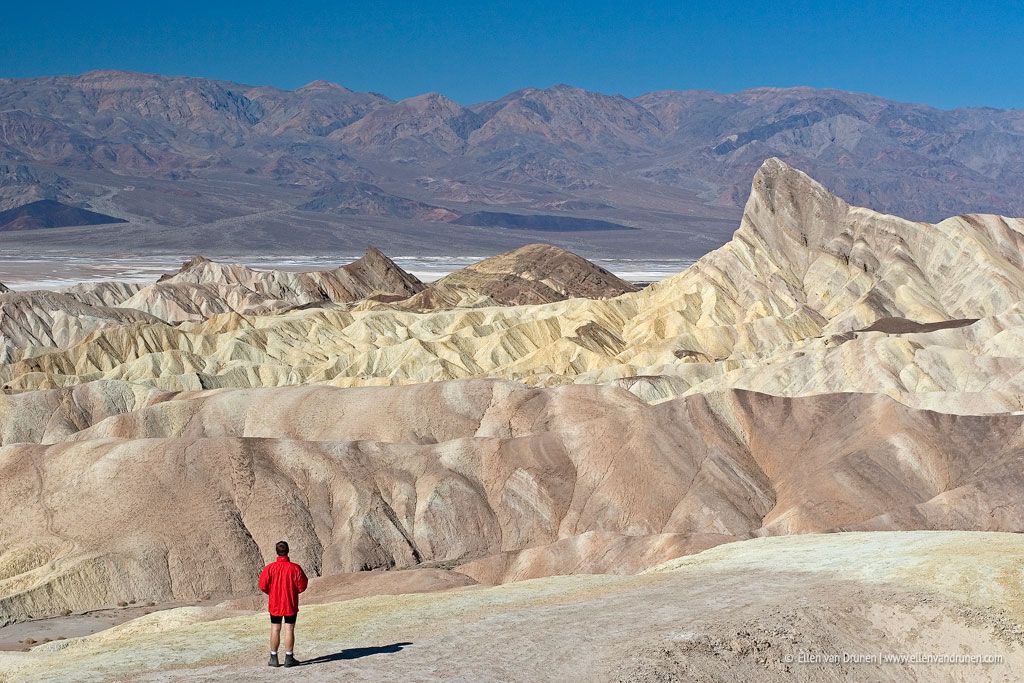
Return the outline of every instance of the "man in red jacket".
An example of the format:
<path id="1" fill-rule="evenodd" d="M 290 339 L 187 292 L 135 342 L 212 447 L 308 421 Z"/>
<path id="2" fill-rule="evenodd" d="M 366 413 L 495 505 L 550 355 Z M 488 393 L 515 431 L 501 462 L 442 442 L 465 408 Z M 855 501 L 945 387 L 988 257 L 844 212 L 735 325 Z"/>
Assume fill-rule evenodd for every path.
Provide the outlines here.
<path id="1" fill-rule="evenodd" d="M 260 576 L 259 583 L 260 590 L 269 596 L 268 606 L 271 624 L 270 653 L 269 666 L 280 666 L 277 655 L 283 622 L 284 634 L 284 643 L 286 649 L 284 667 L 291 667 L 300 663 L 293 657 L 294 637 L 294 626 L 296 622 L 298 610 L 298 595 L 307 588 L 308 580 L 301 566 L 290 561 L 288 556 L 289 548 L 287 541 L 279 541 L 275 547 L 277 555 L 276 561 L 266 565 Z"/>

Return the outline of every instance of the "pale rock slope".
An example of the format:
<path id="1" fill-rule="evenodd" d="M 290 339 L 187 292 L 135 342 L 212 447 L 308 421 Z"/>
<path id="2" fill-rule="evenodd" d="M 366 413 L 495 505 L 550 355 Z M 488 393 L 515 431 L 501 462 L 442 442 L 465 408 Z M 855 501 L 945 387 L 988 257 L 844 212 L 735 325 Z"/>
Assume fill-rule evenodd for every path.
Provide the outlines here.
<path id="1" fill-rule="evenodd" d="M 0 293 L 0 361 L 9 362 L 16 358 L 42 353 L 54 348 L 72 347 L 80 342 L 89 340 L 94 332 L 113 325 L 130 335 L 130 329 L 140 324 L 159 322 L 156 318 L 142 311 L 88 304 L 71 295 L 48 291 L 18 292 L 8 290 Z"/>
<path id="2" fill-rule="evenodd" d="M 739 230 L 727 245 L 701 259 L 687 271 L 654 285 L 640 294 L 644 311 L 629 322 L 627 338 L 638 341 L 655 320 L 671 327 L 667 331 L 693 335 L 694 351 L 714 358 L 740 352 L 759 351 L 780 338 L 794 340 L 861 330 L 882 319 L 896 317 L 927 323 L 956 319 L 989 317 L 1005 312 L 1024 295 L 1024 220 L 989 216 L 962 216 L 934 224 L 916 223 L 848 205 L 802 173 L 776 160 L 767 160 L 755 177 Z M 762 341 L 751 339 L 755 331 L 771 333 Z"/>
<path id="3" fill-rule="evenodd" d="M 65 288 L 61 292 L 72 297 L 85 304 L 96 306 L 116 307 L 120 306 L 143 288 L 144 284 L 115 281 L 98 281 L 81 283 Z"/>
<path id="4" fill-rule="evenodd" d="M 19 443 L 56 443 L 108 417 L 130 412 L 146 406 L 161 393 L 142 384 L 134 384 L 118 381 L 98 381 L 65 388 L 12 394 L 0 394 L 0 446 Z"/>

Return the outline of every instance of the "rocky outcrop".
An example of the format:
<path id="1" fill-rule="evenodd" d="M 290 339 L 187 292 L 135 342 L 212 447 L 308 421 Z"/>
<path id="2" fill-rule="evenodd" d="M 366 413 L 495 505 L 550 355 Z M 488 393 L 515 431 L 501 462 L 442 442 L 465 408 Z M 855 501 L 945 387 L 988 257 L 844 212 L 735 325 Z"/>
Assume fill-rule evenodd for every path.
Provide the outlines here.
<path id="1" fill-rule="evenodd" d="M 821 320 L 826 334 L 861 329 L 884 317 L 902 317 L 927 323 L 953 319 L 986 317 L 1004 312 L 1024 295 L 1024 220 L 990 216 L 959 216 L 934 225 L 909 221 L 850 206 L 803 173 L 771 158 L 757 171 L 739 230 L 730 243 L 700 260 L 694 267 L 651 288 L 643 298 L 657 306 L 663 298 L 668 306 L 681 293 L 699 288 L 716 292 L 714 307 L 705 304 L 694 312 L 695 321 L 710 318 L 706 323 L 735 324 L 745 319 L 801 315 Z"/>

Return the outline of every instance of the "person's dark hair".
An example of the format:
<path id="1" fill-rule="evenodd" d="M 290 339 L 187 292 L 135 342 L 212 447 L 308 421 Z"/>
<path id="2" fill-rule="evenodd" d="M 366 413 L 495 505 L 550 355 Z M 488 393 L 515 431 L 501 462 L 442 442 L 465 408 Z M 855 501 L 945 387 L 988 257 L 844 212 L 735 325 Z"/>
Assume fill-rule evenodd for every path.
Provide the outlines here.
<path id="1" fill-rule="evenodd" d="M 275 549 L 278 556 L 287 556 L 289 552 L 289 544 L 285 541 L 280 541 L 276 543 Z"/>

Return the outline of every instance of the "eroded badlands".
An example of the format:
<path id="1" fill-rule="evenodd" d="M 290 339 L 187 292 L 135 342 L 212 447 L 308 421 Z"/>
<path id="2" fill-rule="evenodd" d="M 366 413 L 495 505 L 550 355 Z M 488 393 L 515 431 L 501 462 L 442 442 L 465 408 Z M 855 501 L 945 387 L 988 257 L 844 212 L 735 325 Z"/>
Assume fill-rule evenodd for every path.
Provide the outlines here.
<path id="1" fill-rule="evenodd" d="M 1021 667 L 1020 531 L 1024 530 L 1024 220 L 973 214 L 926 225 L 849 206 L 799 171 L 769 159 L 755 177 L 743 220 L 732 241 L 676 276 L 640 290 L 568 251 L 532 244 L 424 285 L 375 249 L 346 267 L 315 273 L 262 271 L 195 258 L 150 286 L 105 282 L 54 292 L 0 292 L 0 500 L 13 501 L 0 519 L 0 623 L 28 624 L 126 605 L 204 604 L 152 614 L 93 635 L 0 656 L 8 679 L 201 678 L 220 681 L 262 675 L 253 579 L 281 537 L 315 579 L 304 634 L 311 652 L 327 655 L 351 647 L 386 647 L 364 658 L 335 657 L 309 669 L 310 677 L 639 680 L 825 680 L 836 674 L 895 680 L 1002 680 Z M 951 651 L 1001 655 L 999 664 L 938 668 L 796 666 L 785 656 L 814 651 Z"/>

